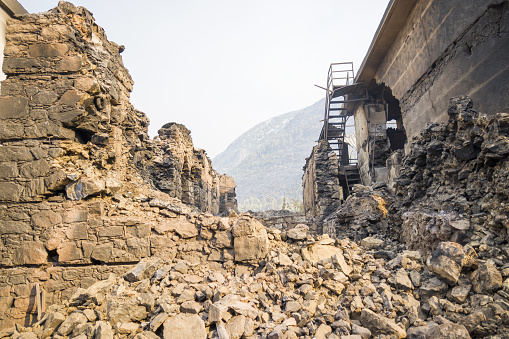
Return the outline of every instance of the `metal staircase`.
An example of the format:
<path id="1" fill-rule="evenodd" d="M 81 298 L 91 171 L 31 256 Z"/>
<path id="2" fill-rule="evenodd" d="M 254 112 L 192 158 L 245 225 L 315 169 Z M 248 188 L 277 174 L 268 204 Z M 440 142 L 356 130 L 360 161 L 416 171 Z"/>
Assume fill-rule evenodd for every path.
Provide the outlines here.
<path id="1" fill-rule="evenodd" d="M 360 83 L 354 83 L 355 76 L 352 62 L 332 63 L 328 72 L 326 88 L 317 86 L 327 91 L 326 97 L 324 123 L 320 136 L 320 140 L 327 140 L 331 148 L 338 156 L 339 171 L 340 181 L 345 191 L 346 195 L 350 195 L 350 188 L 355 184 L 360 182 L 360 176 L 356 165 L 349 165 L 350 161 L 345 141 L 346 125 L 349 117 L 353 116 L 353 112 L 348 112 L 348 103 L 356 101 L 364 101 L 367 97 L 366 88 Z M 348 98 L 351 94 L 355 94 L 355 98 Z"/>
<path id="2" fill-rule="evenodd" d="M 358 83 L 354 83 L 354 71 L 352 62 L 344 62 L 342 63 L 335 63 L 331 64 L 328 72 L 326 88 L 320 87 L 327 91 L 326 97 L 324 123 L 319 140 L 327 140 L 331 148 L 339 157 L 339 164 L 348 164 L 348 154 L 345 154 L 345 139 L 346 125 L 348 118 L 352 115 L 347 113 L 347 103 L 354 101 L 364 100 L 364 98 L 360 99 L 348 99 L 348 94 L 357 93 L 365 89 Z"/>

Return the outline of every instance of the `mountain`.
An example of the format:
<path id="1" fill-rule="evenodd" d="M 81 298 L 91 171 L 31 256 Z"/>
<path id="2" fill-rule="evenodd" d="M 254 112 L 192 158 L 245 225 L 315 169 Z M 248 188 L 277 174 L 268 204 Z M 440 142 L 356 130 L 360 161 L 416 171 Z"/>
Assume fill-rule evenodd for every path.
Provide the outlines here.
<path id="1" fill-rule="evenodd" d="M 305 164 L 305 159 L 310 155 L 312 147 L 316 144 L 321 129 L 325 103 L 323 99 L 308 107 L 297 111 L 280 115 L 260 123 L 236 139 L 228 148 L 213 159 L 213 166 L 218 172 L 233 176 L 237 185 L 236 192 L 240 211 L 250 210 L 257 211 L 272 209 L 281 209 L 284 202 L 294 208 L 302 202 L 302 169 Z"/>

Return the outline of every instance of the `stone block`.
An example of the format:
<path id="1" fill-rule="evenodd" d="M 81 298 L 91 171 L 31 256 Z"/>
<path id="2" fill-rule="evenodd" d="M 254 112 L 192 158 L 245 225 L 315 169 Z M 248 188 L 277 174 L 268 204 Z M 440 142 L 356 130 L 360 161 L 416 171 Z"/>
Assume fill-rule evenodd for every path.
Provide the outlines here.
<path id="1" fill-rule="evenodd" d="M 472 284 L 473 290 L 477 293 L 481 293 L 486 294 L 493 293 L 499 290 L 502 286 L 503 282 L 501 273 L 497 269 L 492 263 L 486 262 L 488 263 L 481 264 L 477 270 L 471 273 L 470 280 Z"/>
<path id="2" fill-rule="evenodd" d="M 53 44 L 35 44 L 28 46 L 29 55 L 32 57 L 59 57 L 63 56 L 68 52 L 69 48 L 67 45 L 60 43 L 55 43 Z"/>
<path id="3" fill-rule="evenodd" d="M 64 58 L 58 63 L 56 69 L 60 72 L 76 72 L 80 70 L 82 65 L 82 57 L 78 55 L 74 55 L 76 56 L 71 56 Z"/>
<path id="4" fill-rule="evenodd" d="M 163 266 L 163 261 L 159 258 L 146 258 L 141 260 L 137 265 L 130 270 L 124 275 L 124 279 L 130 282 L 134 282 L 143 280 L 149 278 L 151 278 L 156 271 Z"/>
<path id="5" fill-rule="evenodd" d="M 184 314 L 180 313 L 175 316 L 170 318 L 166 320 L 164 324 L 163 339 L 192 338 L 201 339 L 205 339 L 207 336 L 207 334 L 204 321 L 197 315 L 192 315 Z"/>
<path id="6" fill-rule="evenodd" d="M 17 164 L 15 163 L 0 163 L 0 177 L 1 179 L 12 178 L 17 177 L 19 172 L 18 171 Z"/>
<path id="7" fill-rule="evenodd" d="M 27 224 L 25 222 L 17 221 L 1 220 L 0 223 L 0 235 L 5 234 L 26 234 L 30 233 L 31 229 L 31 227 Z"/>
<path id="8" fill-rule="evenodd" d="M 151 225 L 147 224 L 140 224 L 136 226 L 136 236 L 140 238 L 147 237 L 151 235 Z"/>
<path id="9" fill-rule="evenodd" d="M 33 58 L 20 58 L 10 57 L 6 58 L 5 57 L 2 67 L 4 74 L 28 73 L 33 73 L 38 71 L 44 67 L 50 66 L 51 63 L 40 60 Z"/>
<path id="10" fill-rule="evenodd" d="M 81 249 L 77 247 L 76 243 L 72 242 L 68 242 L 66 243 L 60 244 L 58 248 L 57 247 L 57 252 L 59 256 L 59 262 L 63 263 L 67 263 L 78 260 L 82 259 L 82 253 Z"/>
<path id="11" fill-rule="evenodd" d="M 68 211 L 64 214 L 63 221 L 65 223 L 86 222 L 88 217 L 88 211 L 84 210 L 73 210 L 75 209 Z"/>
<path id="12" fill-rule="evenodd" d="M 100 228 L 98 232 L 98 236 L 101 237 L 121 237 L 124 235 L 124 231 L 123 226 L 112 226 L 108 227 Z"/>
<path id="13" fill-rule="evenodd" d="M 16 97 L 4 97 L 0 98 L 0 119 L 15 119 L 24 118 L 28 117 L 28 99 L 25 97 L 18 96 Z"/>
<path id="14" fill-rule="evenodd" d="M 59 214 L 51 210 L 42 210 L 33 215 L 32 214 L 31 221 L 33 226 L 39 228 L 47 228 L 61 223 L 62 221 L 62 216 Z"/>
<path id="15" fill-rule="evenodd" d="M 370 330 L 373 335 L 377 336 L 381 334 L 397 338 L 406 338 L 406 331 L 395 323 L 393 319 L 390 319 L 383 316 L 375 313 L 368 309 L 362 309 L 360 321 L 362 326 Z"/>
<path id="16" fill-rule="evenodd" d="M 84 223 L 80 223 L 72 226 L 67 233 L 67 235 L 69 239 L 78 240 L 87 240 L 88 238 L 88 228 L 86 224 Z"/>
<path id="17" fill-rule="evenodd" d="M 241 217 L 236 223 L 233 228 L 235 259 L 237 261 L 244 261 L 257 260 L 265 258 L 268 250 L 268 242 L 269 244 L 266 228 L 258 221 L 251 217 Z"/>
<path id="18" fill-rule="evenodd" d="M 20 199 L 22 191 L 22 187 L 19 185 L 15 183 L 7 182 L 0 182 L 0 201 L 7 202 L 18 202 Z"/>
<path id="19" fill-rule="evenodd" d="M 30 179 L 44 176 L 49 172 L 50 168 L 49 164 L 48 163 L 45 159 L 41 159 L 39 160 L 30 162 L 23 164 L 20 168 L 20 173 L 22 177 L 26 178 L 30 178 Z"/>
<path id="20" fill-rule="evenodd" d="M 74 87 L 79 90 L 86 92 L 90 94 L 95 94 L 100 92 L 100 88 L 97 82 L 94 78 L 90 77 L 81 77 L 77 79 L 76 79 L 74 83 Z"/>
<path id="21" fill-rule="evenodd" d="M 113 249 L 113 243 L 105 243 L 107 244 L 98 245 L 94 248 L 92 252 L 90 257 L 94 260 L 96 260 L 102 262 L 109 262 L 111 258 Z"/>
<path id="22" fill-rule="evenodd" d="M 33 155 L 27 147 L 19 146 L 0 146 L 0 158 L 2 162 L 7 162 L 33 161 Z"/>
<path id="23" fill-rule="evenodd" d="M 215 242 L 217 247 L 220 248 L 231 248 L 233 244 L 233 237 L 230 231 L 225 231 L 223 232 L 217 232 L 215 235 L 216 242 Z"/>
<path id="24" fill-rule="evenodd" d="M 25 242 L 14 251 L 12 261 L 14 265 L 40 265 L 46 263 L 48 255 L 42 243 L 38 242 Z"/>
<path id="25" fill-rule="evenodd" d="M 76 110 L 53 112 L 49 114 L 50 119 L 60 122 L 65 126 L 68 127 L 74 127 L 73 121 L 74 123 L 79 117 L 83 116 L 86 112 L 83 110 L 76 109 Z"/>
<path id="26" fill-rule="evenodd" d="M 1 126 L 0 127 L 0 140 L 8 140 L 23 139 L 25 131 L 24 130 L 24 125 L 19 123 L 7 122 L 3 122 Z"/>
<path id="27" fill-rule="evenodd" d="M 54 91 L 48 90 L 44 91 L 41 91 L 34 95 L 32 99 L 32 103 L 36 105 L 50 105 L 54 103 L 58 98 L 57 94 Z"/>
<path id="28" fill-rule="evenodd" d="M 461 245 L 453 242 L 441 242 L 429 258 L 427 263 L 430 270 L 442 278 L 446 282 L 453 286 L 458 281 L 461 271 L 465 254 Z"/>
<path id="29" fill-rule="evenodd" d="M 180 219 L 175 225 L 175 232 L 185 239 L 195 237 L 198 235 L 198 230 L 195 224 L 191 223 L 184 219 Z"/>
<path id="30" fill-rule="evenodd" d="M 132 254 L 138 258 L 142 258 L 150 256 L 150 244 L 148 240 L 147 239 L 133 238 L 129 238 L 126 242 L 128 252 Z"/>
<path id="31" fill-rule="evenodd" d="M 23 190 L 22 199 L 27 201 L 31 201 L 36 200 L 41 195 L 48 193 L 45 188 L 44 179 L 45 178 L 35 178 L 37 179 L 32 179 L 25 185 L 25 189 Z"/>
<path id="32" fill-rule="evenodd" d="M 62 105 L 71 106 L 75 105 L 76 104 L 80 101 L 83 96 L 84 95 L 75 90 L 68 90 L 61 96 L 58 103 Z"/>
<path id="33" fill-rule="evenodd" d="M 60 190 L 65 188 L 65 186 L 68 182 L 65 172 L 64 172 L 60 170 L 56 170 L 51 174 L 44 179 L 44 184 L 47 190 Z"/>

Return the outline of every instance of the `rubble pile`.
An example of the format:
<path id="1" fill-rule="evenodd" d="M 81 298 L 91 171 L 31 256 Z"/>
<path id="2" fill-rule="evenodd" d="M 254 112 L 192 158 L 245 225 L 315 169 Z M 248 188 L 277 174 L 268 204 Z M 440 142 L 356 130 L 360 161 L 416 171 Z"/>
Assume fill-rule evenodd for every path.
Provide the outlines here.
<path id="1" fill-rule="evenodd" d="M 79 287 L 68 302 L 50 307 L 43 318 L 31 327 L 17 326 L 0 332 L 1 337 L 25 338 L 68 337 L 79 338 L 127 337 L 132 338 L 318 338 L 463 338 L 492 336 L 499 339 L 509 335 L 509 268 L 500 270 L 489 260 L 480 260 L 472 247 L 443 241 L 427 259 L 417 251 L 399 250 L 391 260 L 376 254 L 393 245 L 375 237 L 363 238 L 359 244 L 348 239 L 332 239 L 327 235 L 313 236 L 306 225 L 301 224 L 284 233 L 274 228 L 266 229 L 249 215 L 242 215 L 237 218 L 223 218 L 200 230 L 219 228 L 226 229 L 233 237 L 224 238 L 232 248 L 232 256 L 222 263 L 210 261 L 194 262 L 179 259 L 167 260 L 153 257 L 144 259 L 121 276 L 110 275 L 107 279 L 96 283 L 85 289 Z"/>

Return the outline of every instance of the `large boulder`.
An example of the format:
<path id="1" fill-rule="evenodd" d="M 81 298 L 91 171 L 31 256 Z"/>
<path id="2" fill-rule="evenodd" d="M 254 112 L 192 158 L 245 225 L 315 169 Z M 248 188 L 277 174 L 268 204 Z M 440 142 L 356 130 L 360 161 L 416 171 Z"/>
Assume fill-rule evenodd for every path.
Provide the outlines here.
<path id="1" fill-rule="evenodd" d="M 250 216 L 245 215 L 239 218 L 233 227 L 235 261 L 246 262 L 263 259 L 267 254 L 269 242 L 266 229 L 259 221 Z"/>
<path id="2" fill-rule="evenodd" d="M 298 224 L 293 228 L 287 231 L 287 237 L 293 240 L 302 240 L 306 239 L 309 232 L 309 228 L 307 225 L 303 224 Z"/>
<path id="3" fill-rule="evenodd" d="M 395 323 L 394 320 L 387 318 L 381 315 L 377 314 L 372 311 L 368 309 L 362 309 L 361 314 L 360 320 L 362 325 L 367 328 L 375 335 L 379 335 L 383 334 L 389 336 L 397 338 L 406 338 L 406 331 Z"/>
<path id="4" fill-rule="evenodd" d="M 427 263 L 430 270 L 439 276 L 446 282 L 452 285 L 456 284 L 460 275 L 465 255 L 462 245 L 452 242 L 441 242 L 436 249 L 431 255 Z"/>
<path id="5" fill-rule="evenodd" d="M 502 276 L 495 266 L 488 262 L 487 263 L 481 264 L 478 269 L 471 274 L 470 279 L 472 284 L 473 290 L 477 293 L 482 293 L 486 294 L 493 293 L 497 291 L 501 288 L 503 283 Z"/>
<path id="6" fill-rule="evenodd" d="M 170 318 L 166 320 L 164 324 L 163 339 L 186 339 L 190 338 L 201 339 L 205 339 L 207 335 L 204 322 L 198 315 L 194 314 L 192 315 L 180 313 L 175 316 Z"/>
<path id="7" fill-rule="evenodd" d="M 458 339 L 469 339 L 471 338 L 465 326 L 459 324 L 453 323 L 442 318 L 440 318 L 441 324 L 430 322 L 426 326 L 412 327 L 407 331 L 407 339 L 425 339 L 429 338 Z"/>

